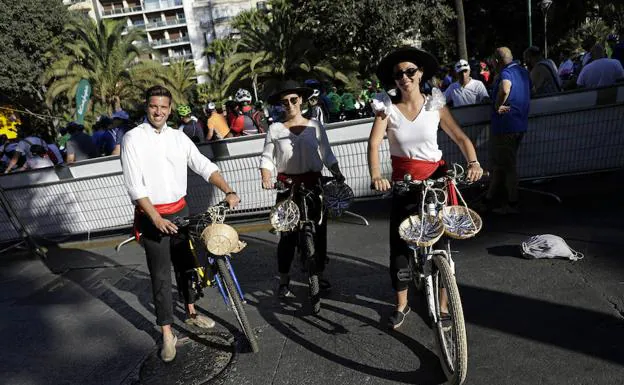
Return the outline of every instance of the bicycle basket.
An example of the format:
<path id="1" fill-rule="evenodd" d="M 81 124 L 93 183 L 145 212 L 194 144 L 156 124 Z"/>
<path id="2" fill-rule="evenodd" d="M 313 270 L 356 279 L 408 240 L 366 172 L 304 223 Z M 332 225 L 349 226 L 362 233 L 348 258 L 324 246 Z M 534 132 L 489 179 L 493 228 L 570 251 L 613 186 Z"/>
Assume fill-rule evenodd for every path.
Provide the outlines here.
<path id="1" fill-rule="evenodd" d="M 323 185 L 323 191 L 325 207 L 326 207 L 331 217 L 340 217 L 344 211 L 348 209 L 352 202 L 354 197 L 354 194 L 351 188 L 345 183 L 339 183 L 334 180 Z"/>
<path id="2" fill-rule="evenodd" d="M 474 236 L 482 229 L 482 221 L 479 215 L 473 210 L 465 206 L 457 205 L 452 205 L 450 206 L 445 206 L 442 211 L 442 222 L 444 226 L 446 235 L 455 239 L 466 239 Z"/>
<path id="3" fill-rule="evenodd" d="M 270 216 L 270 223 L 276 231 L 283 232 L 292 231 L 298 224 L 300 217 L 299 209 L 292 199 L 286 199 L 278 203 L 271 209 Z"/>
<path id="4" fill-rule="evenodd" d="M 430 246 L 439 240 L 444 233 L 444 226 L 441 220 L 438 216 L 425 215 L 424 220 L 418 215 L 412 215 L 404 220 L 399 227 L 399 234 L 402 239 L 408 243 L 423 247 Z"/>
<path id="5" fill-rule="evenodd" d="M 211 224 L 204 229 L 201 235 L 201 238 L 206 248 L 211 254 L 219 256 L 240 252 L 246 245 L 246 243 L 239 240 L 237 231 L 229 225 L 225 224 Z"/>

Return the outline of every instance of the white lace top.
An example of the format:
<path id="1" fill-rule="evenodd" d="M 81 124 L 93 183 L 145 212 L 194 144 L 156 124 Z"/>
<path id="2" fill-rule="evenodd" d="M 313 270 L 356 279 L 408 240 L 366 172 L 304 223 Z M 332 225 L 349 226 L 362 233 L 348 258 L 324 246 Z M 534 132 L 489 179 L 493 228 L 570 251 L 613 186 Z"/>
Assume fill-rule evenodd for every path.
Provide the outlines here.
<path id="1" fill-rule="evenodd" d="M 337 162 L 328 141 L 327 135 L 323 126 L 317 120 L 310 120 L 308 126 L 298 135 L 293 133 L 281 123 L 275 123 L 270 126 L 267 132 L 260 164 L 260 168 L 275 170 L 279 173 L 294 174 L 300 174 L 308 172 L 320 172 L 325 164 L 326 168 Z"/>
<path id="2" fill-rule="evenodd" d="M 387 136 L 391 155 L 424 161 L 437 162 L 442 158 L 442 152 L 437 145 L 437 133 L 440 121 L 439 111 L 446 103 L 445 97 L 439 89 L 434 87 L 432 95 L 426 97 L 426 103 L 414 120 L 410 121 L 403 114 L 391 101 L 387 93 L 383 92 L 376 95 L 372 102 L 373 111 L 384 113 L 388 118 Z"/>

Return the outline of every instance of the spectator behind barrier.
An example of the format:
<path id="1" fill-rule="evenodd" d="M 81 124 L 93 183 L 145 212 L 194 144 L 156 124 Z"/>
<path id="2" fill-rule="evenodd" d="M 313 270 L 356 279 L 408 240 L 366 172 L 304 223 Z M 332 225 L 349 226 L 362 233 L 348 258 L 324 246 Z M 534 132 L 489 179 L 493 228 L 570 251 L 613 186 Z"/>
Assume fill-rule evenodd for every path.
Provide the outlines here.
<path id="1" fill-rule="evenodd" d="M 532 84 L 532 95 L 539 95 L 556 93 L 561 91 L 561 85 L 557 69 L 552 61 L 544 58 L 539 47 L 531 46 L 524 51 L 524 59 L 530 73 Z"/>
<path id="2" fill-rule="evenodd" d="M 84 126 L 71 121 L 67 127 L 67 132 L 71 135 L 69 140 L 66 145 L 67 153 L 67 158 L 66 160 L 68 164 L 97 157 L 97 150 L 92 139 L 88 134 L 84 133 Z"/>
<path id="3" fill-rule="evenodd" d="M 593 60 L 583 68 L 576 82 L 578 86 L 588 88 L 593 88 L 614 85 L 616 81 L 624 79 L 624 69 L 618 60 L 606 58 L 604 48 L 599 44 L 597 44 L 592 48 L 591 53 Z"/>

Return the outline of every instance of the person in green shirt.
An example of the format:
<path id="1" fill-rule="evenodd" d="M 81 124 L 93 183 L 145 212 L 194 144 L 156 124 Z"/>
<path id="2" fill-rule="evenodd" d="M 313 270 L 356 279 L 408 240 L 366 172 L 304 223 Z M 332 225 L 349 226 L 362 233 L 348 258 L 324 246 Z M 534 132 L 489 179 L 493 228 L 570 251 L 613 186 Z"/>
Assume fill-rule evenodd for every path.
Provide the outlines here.
<path id="1" fill-rule="evenodd" d="M 342 94 L 341 98 L 344 112 L 347 120 L 351 120 L 356 118 L 357 112 L 355 105 L 355 98 L 352 93 L 346 91 Z"/>
<path id="2" fill-rule="evenodd" d="M 328 105 L 330 122 L 334 122 L 339 120 L 339 116 L 342 106 L 342 99 L 337 93 L 336 87 L 332 87 L 330 92 L 326 95 L 330 102 L 329 107 Z"/>

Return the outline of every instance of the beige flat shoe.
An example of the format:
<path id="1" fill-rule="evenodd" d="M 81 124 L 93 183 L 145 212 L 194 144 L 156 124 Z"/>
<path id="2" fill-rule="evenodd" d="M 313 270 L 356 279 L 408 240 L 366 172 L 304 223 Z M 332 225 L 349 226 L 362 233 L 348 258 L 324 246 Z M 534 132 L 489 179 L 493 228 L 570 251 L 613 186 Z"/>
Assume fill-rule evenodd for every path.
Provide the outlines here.
<path id="1" fill-rule="evenodd" d="M 192 314 L 191 316 L 185 320 L 185 323 L 199 328 L 208 329 L 213 328 L 215 325 L 215 321 L 209 317 L 200 315 L 196 313 Z"/>
<path id="2" fill-rule="evenodd" d="M 161 351 L 161 359 L 165 362 L 169 362 L 173 361 L 176 355 L 176 348 L 177 338 L 174 334 L 173 337 L 168 338 L 163 336 L 163 345 Z"/>

